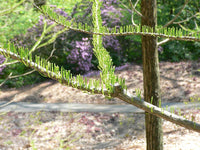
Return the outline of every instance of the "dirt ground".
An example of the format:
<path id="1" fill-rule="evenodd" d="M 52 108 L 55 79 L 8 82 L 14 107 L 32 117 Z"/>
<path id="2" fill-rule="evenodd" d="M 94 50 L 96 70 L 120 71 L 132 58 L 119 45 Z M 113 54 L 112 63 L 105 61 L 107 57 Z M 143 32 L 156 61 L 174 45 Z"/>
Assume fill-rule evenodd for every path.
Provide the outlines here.
<path id="1" fill-rule="evenodd" d="M 7 150 L 32 149 L 36 148 L 42 150 L 66 149 L 77 150 L 94 150 L 98 149 L 113 150 L 145 150 L 146 146 L 145 137 L 145 127 L 144 114 L 124 113 L 114 113 L 110 114 L 102 113 L 87 113 L 89 112 L 77 113 L 47 112 L 25 113 L 7 112 L 7 113 L 0 113 L 0 150 Z M 56 103 L 60 102 L 71 103 L 84 103 L 107 104 L 126 104 L 118 99 L 113 99 L 109 100 L 100 95 L 94 95 L 71 88 L 60 84 L 51 80 L 47 81 L 42 83 L 15 89 L 1 89 L 0 96 L 0 101 L 18 101 L 42 103 Z M 162 102 L 200 101 L 200 73 L 196 70 L 200 67 L 200 63 L 188 62 L 173 63 L 167 62 L 161 62 L 160 66 L 162 97 Z M 194 132 L 181 127 L 164 120 L 163 121 L 163 130 L 164 150 L 199 150 L 200 144 L 200 133 Z M 128 90 L 134 94 L 136 89 L 142 89 L 143 86 L 142 67 L 135 64 L 128 65 L 124 70 L 117 71 L 117 73 L 120 77 L 124 77 L 128 86 Z M 198 108 L 188 110 L 181 110 L 181 116 L 185 115 L 189 119 L 193 118 L 198 123 L 200 123 L 200 109 Z M 91 78 L 98 78 L 98 76 L 91 76 Z"/>
<path id="2" fill-rule="evenodd" d="M 53 150 L 57 149 L 84 150 L 145 150 L 146 146 L 145 137 L 144 114 L 139 114 L 127 113 L 123 114 L 115 113 L 111 114 L 101 113 L 71 113 L 51 112 L 21 113 L 9 112 L 5 114 L 0 114 L 0 150 L 31 150 L 35 148 L 39 150 Z M 188 130 L 184 128 L 171 123 L 167 121 L 163 121 L 163 136 L 164 150 L 199 150 L 200 144 L 200 133 Z M 196 110 L 185 110 L 182 115 L 190 116 L 191 114 L 195 116 L 195 121 L 200 123 L 200 111 L 195 109 Z"/>

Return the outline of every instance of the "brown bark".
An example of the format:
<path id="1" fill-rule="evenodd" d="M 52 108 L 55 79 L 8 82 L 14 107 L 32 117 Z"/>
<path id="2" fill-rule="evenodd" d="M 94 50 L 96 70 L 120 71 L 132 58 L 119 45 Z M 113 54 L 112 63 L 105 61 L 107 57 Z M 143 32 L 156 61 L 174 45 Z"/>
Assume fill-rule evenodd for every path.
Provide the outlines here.
<path id="1" fill-rule="evenodd" d="M 157 42 L 157 37 L 143 36 L 142 37 L 142 41 L 143 63 L 143 68 L 144 90 L 144 97 L 145 101 L 146 101 L 153 104 L 154 105 L 159 106 L 160 94 L 160 84 L 159 63 L 158 59 Z M 145 115 L 146 136 L 147 146 L 147 150 L 162 150 L 163 148 L 163 141 L 162 124 L 161 119 L 153 115 L 146 112 Z M 144 16 L 141 21 L 142 26 L 145 25 L 149 26 L 154 27 L 157 25 L 157 7 L 156 0 L 142 0 L 141 7 L 142 15 Z"/>

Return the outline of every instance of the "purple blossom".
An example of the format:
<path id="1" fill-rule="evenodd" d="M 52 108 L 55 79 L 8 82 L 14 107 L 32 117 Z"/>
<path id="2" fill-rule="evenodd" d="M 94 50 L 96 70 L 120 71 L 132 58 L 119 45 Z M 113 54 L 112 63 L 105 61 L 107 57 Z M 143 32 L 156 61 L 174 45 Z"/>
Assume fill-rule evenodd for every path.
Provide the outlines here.
<path id="1" fill-rule="evenodd" d="M 119 4 L 118 0 L 99 0 L 102 2 L 108 5 L 115 4 Z"/>
<path id="2" fill-rule="evenodd" d="M 54 11 L 55 12 L 59 15 L 66 17 L 67 19 L 71 19 L 72 18 L 68 15 L 69 14 L 65 12 L 63 8 L 55 8 Z"/>
<path id="3" fill-rule="evenodd" d="M 120 8 L 115 6 L 120 3 L 116 0 L 100 0 L 103 1 L 103 8 L 101 9 L 102 23 L 105 26 L 113 27 L 119 25 L 121 25 L 121 19 L 124 17 L 121 12 L 123 10 Z"/>
<path id="4" fill-rule="evenodd" d="M 70 44 L 75 48 L 71 49 L 68 49 L 69 54 L 70 53 L 67 57 L 67 61 L 72 64 L 74 64 L 73 70 L 74 68 L 78 73 L 78 71 L 82 72 L 89 71 L 93 65 L 92 64 L 91 62 L 93 53 L 92 52 L 92 48 L 89 40 L 87 39 L 89 38 L 82 38 L 82 41 L 75 41 L 74 43 L 74 41 Z"/>
<path id="5" fill-rule="evenodd" d="M 114 51 L 118 53 L 119 55 L 120 53 L 120 52 L 122 49 L 120 44 L 118 40 L 115 36 L 104 36 L 103 39 L 103 44 L 105 48 L 109 48 L 112 47 Z"/>
<path id="6" fill-rule="evenodd" d="M 80 72 L 87 72 L 91 70 L 93 66 L 92 61 L 93 52 L 91 43 L 87 41 L 89 39 L 87 38 L 82 38 L 82 40 L 72 41 L 69 46 L 73 48 L 66 48 L 69 53 L 67 57 L 67 62 L 71 64 L 73 64 L 73 69 Z M 122 24 L 120 20 L 124 17 L 121 12 L 122 9 L 117 5 L 119 4 L 118 0 L 100 0 L 103 2 L 103 6 L 101 9 L 101 13 L 102 17 L 103 25 L 110 27 L 116 26 L 120 26 Z M 115 61 L 121 60 L 122 48 L 118 39 L 114 36 L 107 36 L 103 37 L 103 43 L 104 47 L 108 50 Z M 81 12 L 85 12 L 82 16 L 78 16 L 74 19 L 78 22 L 91 23 L 91 20 L 88 18 L 92 18 L 91 13 L 91 3 L 85 3 L 83 0 L 83 4 L 79 6 L 75 6 L 71 15 L 75 15 L 79 10 L 79 8 L 86 8 Z M 77 37 L 77 34 L 73 35 Z M 61 11 L 60 8 L 59 11 Z"/>
<path id="7" fill-rule="evenodd" d="M 163 47 L 159 46 L 158 47 L 158 52 L 162 53 L 163 51 Z"/>
<path id="8" fill-rule="evenodd" d="M 3 64 L 5 60 L 5 57 L 2 55 L 0 55 L 0 64 Z M 7 66 L 2 66 L 4 67 L 0 67 L 0 74 L 2 74 L 3 69 Z"/>

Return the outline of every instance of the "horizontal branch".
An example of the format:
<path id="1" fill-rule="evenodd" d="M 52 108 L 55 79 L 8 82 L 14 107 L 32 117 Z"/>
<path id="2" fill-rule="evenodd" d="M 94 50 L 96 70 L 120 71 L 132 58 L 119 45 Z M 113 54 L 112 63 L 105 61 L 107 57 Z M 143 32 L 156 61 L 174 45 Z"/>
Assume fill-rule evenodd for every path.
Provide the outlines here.
<path id="1" fill-rule="evenodd" d="M 187 129 L 195 131 L 200 133 L 200 124 L 197 123 L 186 119 L 181 116 L 179 116 L 173 113 L 167 112 L 169 111 L 164 110 L 164 108 L 160 108 L 145 101 L 137 97 L 135 97 L 126 91 L 124 90 L 120 90 L 120 87 L 116 87 L 119 88 L 115 90 L 117 90 L 119 94 L 115 97 L 117 97 L 123 101 L 135 106 L 151 114 L 164 119 L 171 122 L 181 126 Z"/>
<path id="2" fill-rule="evenodd" d="M 91 27 L 87 25 L 77 24 L 73 24 L 72 26 L 72 22 L 68 21 L 65 17 L 61 16 L 59 16 L 49 8 L 42 7 L 44 9 L 38 8 L 46 17 L 60 25 L 61 25 L 68 29 L 93 35 L 93 34 L 97 35 L 108 36 L 119 36 L 136 35 L 157 36 L 155 37 L 168 38 L 174 40 L 193 41 L 200 41 L 200 35 L 198 34 L 191 35 L 191 37 L 189 33 L 187 35 L 181 34 L 183 31 L 183 30 L 176 28 L 178 29 L 172 28 L 156 28 L 156 31 L 158 32 L 153 32 L 152 28 L 144 26 L 144 27 L 139 26 L 135 27 L 131 26 L 132 25 L 122 27 L 118 30 L 116 27 L 109 29 L 106 27 L 104 25 L 101 31 L 102 32 L 94 32 L 92 27 Z"/>
<path id="3" fill-rule="evenodd" d="M 164 38 L 168 38 L 172 40 L 176 40 L 189 41 L 200 41 L 200 38 L 196 38 L 191 36 L 185 36 L 179 37 L 163 34 L 152 32 L 132 32 L 116 33 L 108 33 L 102 32 L 104 33 L 100 32 L 102 33 L 95 32 L 92 32 L 81 29 L 76 28 L 72 27 L 68 27 L 64 25 L 65 27 L 69 28 L 68 29 L 84 33 L 92 35 L 94 34 L 98 35 L 107 36 L 120 36 L 135 35 L 139 35 L 154 36 Z M 60 23 L 54 20 L 57 23 L 61 25 L 63 25 L 63 24 Z"/>
<path id="4" fill-rule="evenodd" d="M 70 81 L 64 78 L 62 78 L 61 74 L 57 74 L 53 72 L 48 70 L 40 65 L 39 65 L 36 63 L 31 61 L 24 58 L 22 58 L 18 55 L 14 53 L 9 51 L 9 52 L 4 49 L 0 48 L 0 54 L 5 55 L 3 56 L 9 57 L 13 59 L 17 60 L 21 62 L 27 66 L 42 74 L 47 77 L 51 78 L 51 79 L 59 81 L 61 84 L 65 84 L 65 85 L 73 87 L 78 89 L 83 90 L 97 94 L 103 94 L 105 95 L 114 97 L 117 94 L 113 93 L 109 93 L 107 89 L 103 89 L 103 91 L 101 87 L 100 87 L 97 89 L 96 89 L 93 87 L 88 88 L 88 86 L 87 85 L 81 86 L 79 86 L 77 82 L 73 81 Z"/>
<path id="5" fill-rule="evenodd" d="M 0 48 L 0 54 L 2 54 L 6 56 L 6 57 L 10 57 L 19 61 L 29 66 L 35 70 L 50 78 L 58 81 L 65 85 L 73 87 L 78 89 L 83 90 L 97 94 L 103 94 L 109 96 L 116 97 L 120 99 L 145 111 L 154 115 L 162 118 L 169 121 L 186 128 L 200 133 L 200 124 L 196 123 L 197 122 L 190 121 L 180 116 L 176 115 L 156 106 L 146 102 L 144 100 L 137 98 L 139 97 L 134 97 L 125 90 L 118 84 L 114 85 L 114 89 L 113 93 L 109 93 L 106 89 L 102 90 L 101 88 L 97 89 L 92 87 L 89 87 L 86 85 L 79 86 L 75 81 L 70 81 L 64 78 L 59 74 L 54 73 L 39 65 L 24 58 L 20 58 L 20 56 L 9 51 L 9 52 L 4 49 Z"/>

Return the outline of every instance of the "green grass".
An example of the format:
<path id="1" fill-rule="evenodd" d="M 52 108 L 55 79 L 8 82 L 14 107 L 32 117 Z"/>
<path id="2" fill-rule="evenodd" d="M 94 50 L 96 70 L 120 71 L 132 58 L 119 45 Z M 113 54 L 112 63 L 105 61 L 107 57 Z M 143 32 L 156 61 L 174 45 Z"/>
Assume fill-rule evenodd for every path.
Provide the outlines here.
<path id="1" fill-rule="evenodd" d="M 50 5 L 55 5 L 59 8 L 65 8 L 65 12 L 67 12 L 69 14 L 72 12 L 73 8 L 77 2 L 78 3 L 82 1 L 80 0 L 48 0 L 47 4 Z"/>
<path id="2" fill-rule="evenodd" d="M 4 15 L 5 16 L 0 16 L 0 43 L 2 43 L 6 42 L 14 37 L 14 36 L 26 33 L 27 29 L 34 25 L 38 20 L 40 13 L 35 11 L 34 10 L 31 3 L 24 2 L 23 4 L 14 9 L 12 13 Z M 13 7 L 18 1 L 14 0 L 4 1 L 6 0 L 0 0 L 0 8 L 1 10 L 5 10 Z"/>

